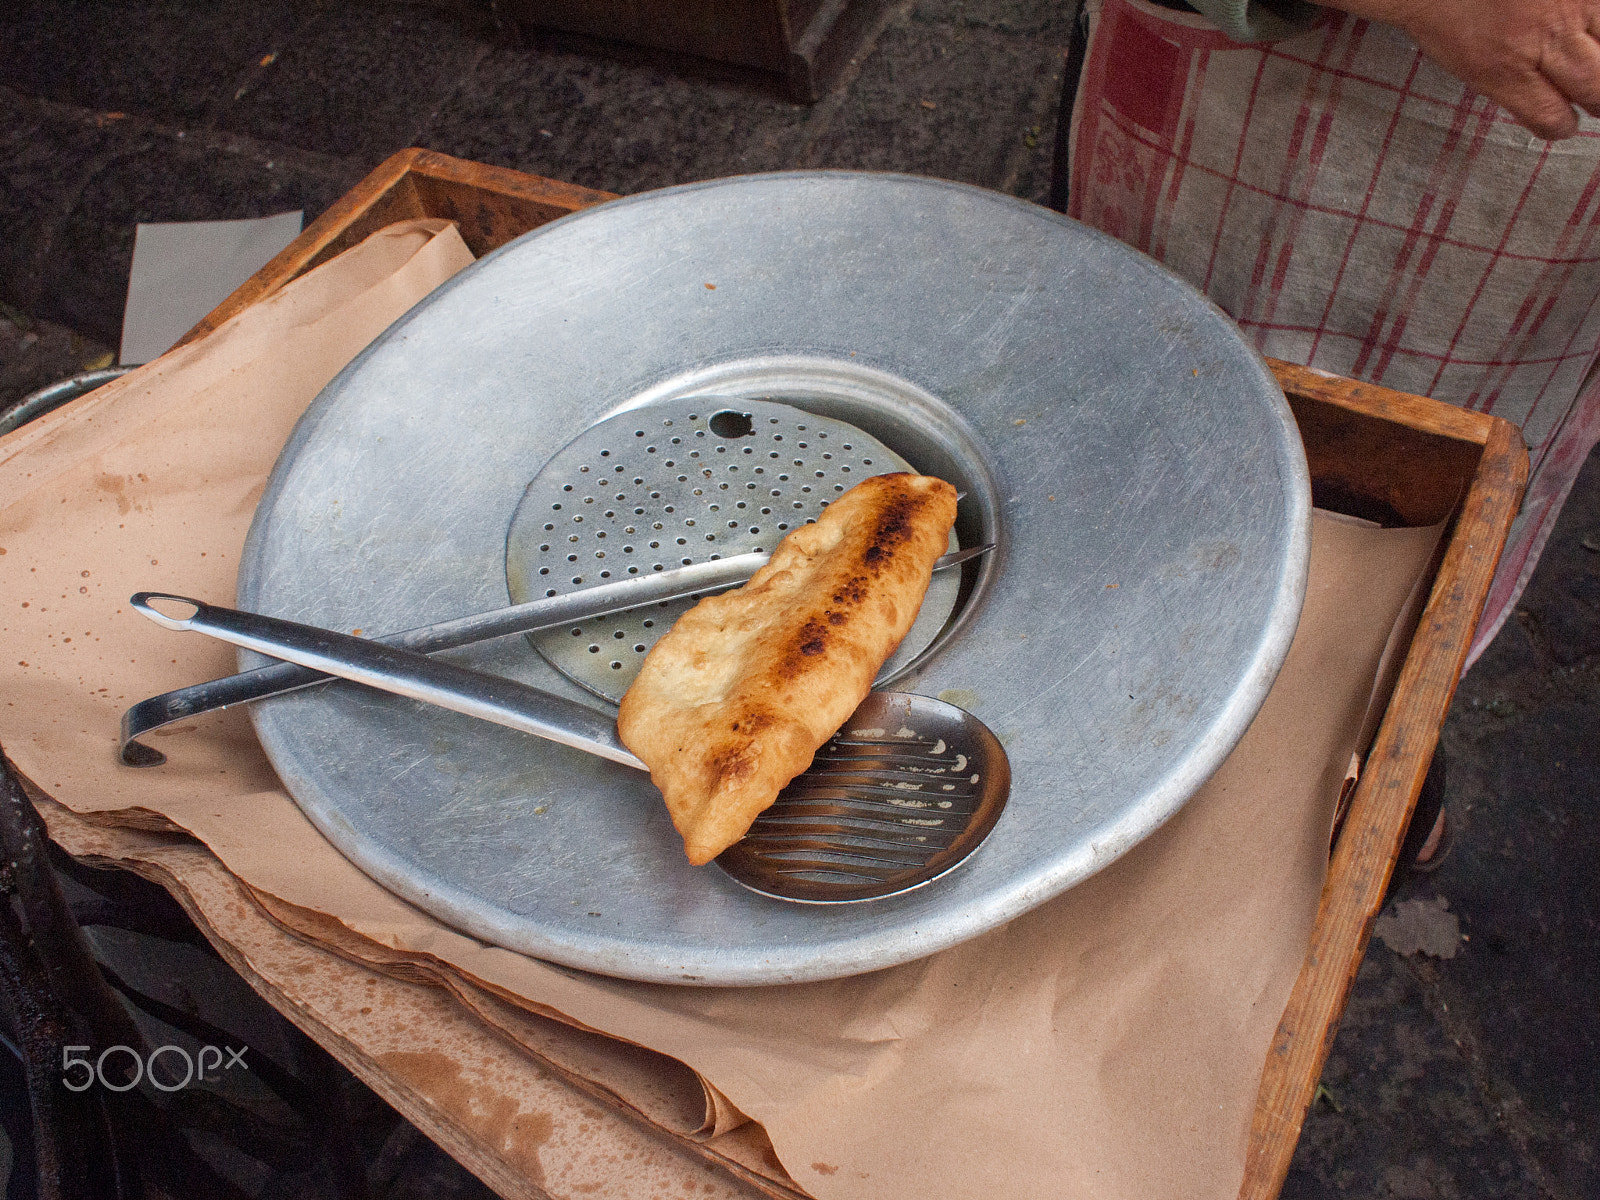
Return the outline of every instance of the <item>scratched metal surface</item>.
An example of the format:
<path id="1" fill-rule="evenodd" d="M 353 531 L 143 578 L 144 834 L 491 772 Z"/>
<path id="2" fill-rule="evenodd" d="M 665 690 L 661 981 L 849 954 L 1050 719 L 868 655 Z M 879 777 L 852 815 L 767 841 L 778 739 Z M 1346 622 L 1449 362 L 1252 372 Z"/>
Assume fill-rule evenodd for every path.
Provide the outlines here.
<path id="1" fill-rule="evenodd" d="M 257 704 L 255 726 L 280 775 L 310 817 L 350 859 L 402 896 L 476 937 L 574 967 L 641 980 L 725 986 L 832 978 L 906 961 L 974 936 L 1043 902 L 1103 867 L 1163 822 L 1209 775 L 1247 727 L 1288 649 L 1304 591 L 1310 494 L 1296 429 L 1277 386 L 1225 317 L 1189 287 L 1122 245 L 1040 208 L 966 186 L 906 177 L 817 172 L 748 177 L 639 195 L 562 219 L 483 259 L 420 303 L 330 384 L 291 436 L 256 515 L 239 578 L 243 607 L 338 628 L 397 629 L 506 604 L 504 539 L 524 486 L 576 432 L 617 411 L 675 394 L 761 395 L 861 424 L 921 469 L 956 477 L 967 491 L 958 532 L 999 540 L 945 646 L 901 688 L 958 702 L 991 726 L 1008 749 L 1014 781 L 1010 804 L 987 844 L 955 873 L 903 898 L 822 909 L 760 898 L 711 868 L 689 868 L 653 787 L 635 771 L 464 717 L 341 684 Z M 452 654 L 454 658 L 594 703 L 515 637 Z"/>

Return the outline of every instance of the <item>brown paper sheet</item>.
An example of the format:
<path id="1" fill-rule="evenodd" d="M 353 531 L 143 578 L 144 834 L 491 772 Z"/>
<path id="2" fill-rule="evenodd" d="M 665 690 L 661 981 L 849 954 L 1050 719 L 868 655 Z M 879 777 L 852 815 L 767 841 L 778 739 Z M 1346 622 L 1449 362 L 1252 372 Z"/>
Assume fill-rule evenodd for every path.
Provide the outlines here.
<path id="1" fill-rule="evenodd" d="M 729 1172 L 706 1171 L 706 1147 L 662 1134 L 662 1124 L 565 1068 L 587 1049 L 566 1025 L 541 1031 L 538 1018 L 510 1009 L 502 1025 L 487 1023 L 457 1001 L 455 992 L 356 965 L 278 927 L 253 901 L 255 895 L 205 848 L 191 839 L 92 824 L 47 798 L 37 800 L 53 838 L 82 860 L 116 862 L 162 884 L 177 896 L 234 970 L 508 1200 L 694 1195 L 699 1200 L 751 1200 L 752 1190 L 738 1167 L 744 1160 L 782 1175 L 757 1144 L 733 1158 Z M 648 1094 L 692 1072 L 659 1056 L 639 1067 Z M 596 1037 L 612 1060 L 621 1043 Z M 616 1108 L 639 1113 L 639 1122 L 612 1116 Z M 702 1105 L 696 1085 L 692 1103 L 697 1118 Z M 726 1140 L 712 1143 L 712 1151 L 727 1152 Z M 251 1046 L 246 1063 L 263 1051 Z"/>
<path id="2" fill-rule="evenodd" d="M 760 1123 L 788 1174 L 819 1200 L 941 1196 L 1233 1197 L 1242 1174 L 1249 1119 L 1267 1046 L 1303 956 L 1326 864 L 1329 821 L 1389 634 L 1436 540 L 1437 530 L 1377 530 L 1319 517 L 1314 524 L 1311 586 L 1299 636 L 1261 715 L 1216 776 L 1169 824 L 1098 876 L 1008 926 L 928 959 L 853 979 L 773 989 L 690 989 L 603 979 L 542 963 L 459 935 L 375 885 L 330 848 L 282 791 L 240 712 L 211 716 L 169 732 L 167 767 L 143 771 L 120 766 L 114 750 L 119 714 L 133 700 L 231 670 L 232 652 L 202 638 L 173 636 L 126 609 L 130 592 L 153 587 L 227 603 L 245 530 L 277 451 L 299 413 L 337 369 L 408 306 L 469 259 L 458 237 L 435 221 L 388 229 L 216 331 L 0 442 L 0 629 L 9 650 L 0 666 L 0 739 L 23 773 L 77 813 L 156 813 L 196 835 L 263 899 L 338 918 L 323 933 L 343 953 L 442 978 L 454 971 L 509 1003 L 636 1044 L 686 1063 L 705 1084 L 699 1137 L 730 1137 L 746 1116 Z"/>

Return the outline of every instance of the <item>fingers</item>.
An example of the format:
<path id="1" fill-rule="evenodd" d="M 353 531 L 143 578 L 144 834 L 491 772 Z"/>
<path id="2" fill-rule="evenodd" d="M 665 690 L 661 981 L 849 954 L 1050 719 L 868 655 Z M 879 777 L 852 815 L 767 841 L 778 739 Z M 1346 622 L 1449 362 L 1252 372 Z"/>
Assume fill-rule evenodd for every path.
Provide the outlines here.
<path id="1" fill-rule="evenodd" d="M 1475 90 L 1496 103 L 1514 119 L 1539 137 L 1556 140 L 1572 136 L 1578 129 L 1578 119 L 1568 94 L 1526 57 L 1504 54 L 1485 55 L 1478 57 L 1462 52 L 1445 37 L 1428 42 L 1419 37 L 1424 52 Z M 1584 76 L 1580 69 L 1559 71 L 1570 86 L 1582 87 Z"/>
<path id="2" fill-rule="evenodd" d="M 1572 136 L 1579 130 L 1578 117 L 1569 98 L 1546 78 L 1536 74 L 1529 77 L 1517 89 L 1499 94 L 1485 92 L 1521 124 L 1540 137 L 1553 141 Z"/>
<path id="3" fill-rule="evenodd" d="M 1547 38 L 1539 59 L 1539 72 L 1566 101 L 1579 107 L 1591 115 L 1600 115 L 1600 42 L 1595 32 L 1600 26 L 1600 10 L 1574 14 Z"/>
<path id="4" fill-rule="evenodd" d="M 1579 129 L 1574 104 L 1600 117 L 1600 0 L 1323 0 L 1352 12 L 1394 22 L 1407 30 L 1431 59 L 1504 108 L 1512 117 L 1539 136 L 1552 140 L 1571 136 Z"/>

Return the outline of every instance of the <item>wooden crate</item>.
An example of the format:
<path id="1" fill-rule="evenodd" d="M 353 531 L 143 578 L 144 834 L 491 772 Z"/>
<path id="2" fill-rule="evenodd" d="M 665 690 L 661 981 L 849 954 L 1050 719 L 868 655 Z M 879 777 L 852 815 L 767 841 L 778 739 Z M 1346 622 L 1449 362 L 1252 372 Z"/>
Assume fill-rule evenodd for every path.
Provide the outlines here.
<path id="1" fill-rule="evenodd" d="M 1381 510 L 1412 526 L 1450 520 L 1444 552 L 1427 602 L 1333 851 L 1313 938 L 1263 1071 L 1241 1200 L 1272 1200 L 1281 1187 L 1449 707 L 1499 556 L 1526 482 L 1527 456 L 1518 429 L 1501 419 L 1268 359 L 1299 423 L 1318 504 L 1362 516 Z M 188 336 L 196 337 L 387 223 L 409 217 L 442 216 L 458 221 L 469 247 L 480 255 L 549 220 L 614 197 L 590 190 L 416 149 L 393 155 L 227 300 Z"/>

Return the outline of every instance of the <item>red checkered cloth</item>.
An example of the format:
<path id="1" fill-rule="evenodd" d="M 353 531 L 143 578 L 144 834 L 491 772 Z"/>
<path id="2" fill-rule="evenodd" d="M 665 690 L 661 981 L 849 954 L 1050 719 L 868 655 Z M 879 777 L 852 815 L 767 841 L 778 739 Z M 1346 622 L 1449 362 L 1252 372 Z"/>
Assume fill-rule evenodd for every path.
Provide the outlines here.
<path id="1" fill-rule="evenodd" d="M 1272 43 L 1235 44 L 1201 18 L 1134 0 L 1086 0 L 1090 39 L 1071 121 L 1069 214 L 1143 250 L 1201 288 L 1234 319 L 1262 353 L 1507 418 L 1521 428 L 1531 454 L 1531 479 L 1470 654 L 1475 659 L 1515 605 L 1582 463 L 1600 436 L 1600 387 L 1594 373 L 1600 334 L 1600 122 L 1584 117 L 1578 136 L 1554 144 L 1538 139 L 1420 54 L 1414 42 L 1395 28 L 1329 11 L 1312 31 Z"/>

